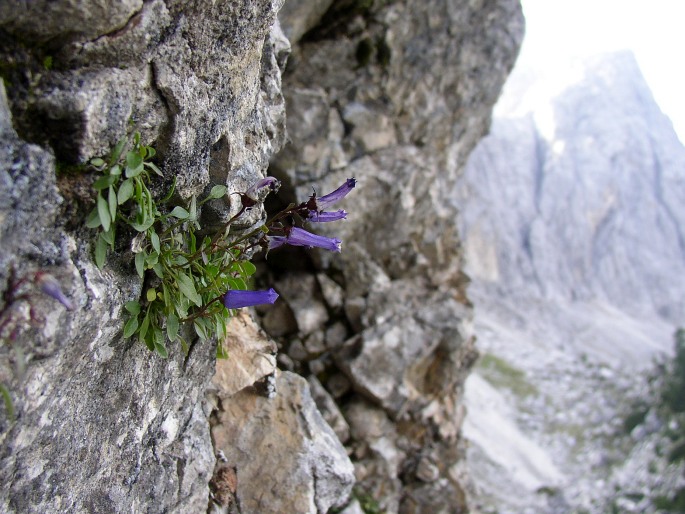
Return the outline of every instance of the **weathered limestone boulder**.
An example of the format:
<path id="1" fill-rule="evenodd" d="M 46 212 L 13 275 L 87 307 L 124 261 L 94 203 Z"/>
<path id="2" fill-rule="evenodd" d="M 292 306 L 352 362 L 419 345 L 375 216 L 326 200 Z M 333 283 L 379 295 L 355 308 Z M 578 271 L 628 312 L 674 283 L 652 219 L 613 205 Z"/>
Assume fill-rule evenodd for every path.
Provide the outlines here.
<path id="1" fill-rule="evenodd" d="M 252 386 L 258 381 L 274 373 L 276 369 L 276 360 L 275 356 L 277 349 L 275 343 L 265 335 L 248 313 L 243 311 L 229 322 L 227 329 L 227 337 L 224 344 L 229 350 L 229 358 L 217 360 L 214 374 L 209 392 L 227 399 L 247 387 Z"/>
<path id="2" fill-rule="evenodd" d="M 302 377 L 288 372 L 278 373 L 276 381 L 277 394 L 270 399 L 261 395 L 253 388 L 248 388 L 221 402 L 212 431 L 215 448 L 223 453 L 226 467 L 234 467 L 237 479 L 234 500 L 240 507 L 241 512 L 257 513 L 264 512 L 292 512 L 325 513 L 331 508 L 344 505 L 355 481 L 354 468 L 337 436 L 319 413 L 310 393 L 308 384 Z"/>

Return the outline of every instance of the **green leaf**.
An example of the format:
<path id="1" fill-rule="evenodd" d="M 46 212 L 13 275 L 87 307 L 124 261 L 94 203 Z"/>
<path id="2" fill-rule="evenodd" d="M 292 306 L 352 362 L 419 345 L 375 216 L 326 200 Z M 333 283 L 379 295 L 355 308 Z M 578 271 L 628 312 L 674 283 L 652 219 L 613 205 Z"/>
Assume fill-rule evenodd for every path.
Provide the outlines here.
<path id="1" fill-rule="evenodd" d="M 9 391 L 4 384 L 0 384 L 0 394 L 2 397 L 4 402 L 5 408 L 7 414 L 7 418 L 11 421 L 15 421 L 15 416 L 14 405 Z"/>
<path id="2" fill-rule="evenodd" d="M 155 346 L 153 338 L 153 334 L 152 331 L 148 331 L 148 332 L 145 337 L 141 339 L 150 351 L 155 351 Z"/>
<path id="3" fill-rule="evenodd" d="M 126 156 L 126 175 L 128 178 L 135 177 L 141 174 L 143 170 L 143 159 L 139 153 L 133 151 L 129 151 Z"/>
<path id="4" fill-rule="evenodd" d="M 207 198 L 208 199 L 217 199 L 221 198 L 225 195 L 227 191 L 227 187 L 223 185 L 215 185 L 211 190 Z"/>
<path id="5" fill-rule="evenodd" d="M 98 268 L 102 269 L 105 263 L 108 245 L 102 234 L 99 234 L 96 244 L 95 249 L 95 261 Z"/>
<path id="6" fill-rule="evenodd" d="M 112 166 L 109 171 L 109 174 L 115 176 L 120 176 L 122 172 L 121 168 L 118 164 L 113 166 Z"/>
<path id="7" fill-rule="evenodd" d="M 189 212 L 185 209 L 179 206 L 176 206 L 171 212 L 169 215 L 175 217 L 179 219 L 186 219 L 190 216 Z"/>
<path id="8" fill-rule="evenodd" d="M 146 298 L 148 302 L 153 302 L 156 298 L 156 292 L 155 288 L 149 288 L 146 293 Z"/>
<path id="9" fill-rule="evenodd" d="M 131 198 L 134 193 L 134 188 L 133 179 L 125 179 L 121 184 L 118 189 L 117 198 L 118 204 L 121 205 Z"/>
<path id="10" fill-rule="evenodd" d="M 145 258 L 146 256 L 144 252 L 140 252 L 135 255 L 135 264 L 136 270 L 140 278 L 143 278 L 144 274 L 144 266 Z"/>
<path id="11" fill-rule="evenodd" d="M 153 147 L 147 146 L 145 147 L 147 154 L 147 159 L 151 159 L 152 158 L 156 155 L 156 151 Z"/>
<path id="12" fill-rule="evenodd" d="M 105 165 L 105 161 L 103 159 L 99 158 L 92 158 L 90 162 L 92 165 L 98 168 L 100 168 L 104 166 Z"/>
<path id="13" fill-rule="evenodd" d="M 161 253 L 160 246 L 160 241 L 159 237 L 153 229 L 149 234 L 151 242 L 151 243 L 153 247 L 157 253 Z"/>
<path id="14" fill-rule="evenodd" d="M 230 287 L 230 289 L 237 290 L 247 290 L 247 286 L 245 282 L 240 278 L 228 278 L 227 281 Z"/>
<path id="15" fill-rule="evenodd" d="M 117 196 L 113 187 L 110 185 L 108 195 L 108 200 L 109 212 L 113 223 L 116 220 L 117 202 Z"/>
<path id="16" fill-rule="evenodd" d="M 149 216 L 154 219 L 155 218 L 160 216 L 160 213 L 156 206 L 154 199 L 152 198 L 152 194 L 151 194 L 148 189 L 147 194 L 147 198 L 148 196 L 147 202 L 149 209 Z"/>
<path id="17" fill-rule="evenodd" d="M 135 221 L 130 223 L 130 226 L 139 232 L 144 232 L 151 227 L 154 223 L 154 218 L 146 218 L 141 222 L 137 222 Z"/>
<path id="18" fill-rule="evenodd" d="M 125 325 L 123 334 L 124 338 L 129 338 L 135 333 L 139 326 L 137 316 L 133 316 L 127 321 Z"/>
<path id="19" fill-rule="evenodd" d="M 109 209 L 107 201 L 102 197 L 101 193 L 98 193 L 97 200 L 97 206 L 98 214 L 102 224 L 102 226 L 105 231 L 109 230 L 111 222 L 111 218 L 109 213 Z"/>
<path id="20" fill-rule="evenodd" d="M 193 221 L 197 219 L 197 204 L 196 197 L 194 194 L 191 198 L 189 217 L 189 219 Z"/>
<path id="21" fill-rule="evenodd" d="M 141 307 L 139 302 L 137 301 L 130 301 L 125 303 L 124 307 L 131 315 L 136 316 L 140 313 Z"/>
<path id="22" fill-rule="evenodd" d="M 169 340 L 173 342 L 176 338 L 178 334 L 179 326 L 179 321 L 176 315 L 172 313 L 167 318 L 167 333 Z"/>
<path id="23" fill-rule="evenodd" d="M 210 338 L 209 337 L 206 330 L 204 326 L 201 322 L 203 320 L 199 319 L 196 319 L 193 323 L 194 328 L 196 333 L 202 340 L 206 340 Z"/>
<path id="24" fill-rule="evenodd" d="M 140 179 L 136 179 L 135 181 L 134 179 L 135 187 L 135 193 L 136 201 L 138 205 L 142 205 L 143 203 L 143 185 Z"/>
<path id="25" fill-rule="evenodd" d="M 166 284 L 163 283 L 162 285 L 164 305 L 168 308 L 173 307 L 172 304 L 170 294 Z"/>
<path id="26" fill-rule="evenodd" d="M 209 278 L 213 280 L 218 274 L 220 269 L 219 267 L 211 264 L 208 264 L 205 268 L 205 273 Z"/>
<path id="27" fill-rule="evenodd" d="M 161 279 L 164 279 L 164 269 L 161 263 L 158 262 L 152 266 L 152 268 L 157 277 Z"/>
<path id="28" fill-rule="evenodd" d="M 94 182 L 93 187 L 97 191 L 103 190 L 113 185 L 117 180 L 117 176 L 107 175 L 100 178 Z"/>
<path id="29" fill-rule="evenodd" d="M 114 232 L 113 227 L 110 227 L 110 230 L 105 232 L 106 231 L 102 231 L 100 234 L 105 240 L 108 244 L 109 245 L 113 247 L 114 243 Z"/>
<path id="30" fill-rule="evenodd" d="M 145 259 L 146 268 L 152 268 L 153 266 L 159 262 L 159 254 L 155 252 L 151 252 Z"/>
<path id="31" fill-rule="evenodd" d="M 226 359 L 230 356 L 221 342 L 220 341 L 217 345 L 216 355 L 217 359 Z"/>
<path id="32" fill-rule="evenodd" d="M 172 196 L 175 190 L 176 182 L 176 176 L 174 176 L 173 179 L 171 187 L 169 191 L 165 197 L 161 200 L 161 203 L 164 203 L 168 201 Z"/>
<path id="33" fill-rule="evenodd" d="M 223 341 L 226 336 L 226 324 L 227 320 L 222 313 L 217 313 L 215 316 L 216 334 L 219 341 Z"/>
<path id="34" fill-rule="evenodd" d="M 161 357 L 165 359 L 168 358 L 168 352 L 164 344 L 162 343 L 155 343 L 154 348 L 157 354 Z"/>
<path id="35" fill-rule="evenodd" d="M 117 163 L 121 155 L 127 139 L 124 135 L 117 143 L 114 148 L 110 157 L 110 163 L 109 161 L 110 166 L 111 166 Z"/>
<path id="36" fill-rule="evenodd" d="M 182 294 L 199 307 L 202 305 L 202 298 L 197 294 L 193 280 L 183 273 L 179 272 L 176 281 Z"/>
<path id="37" fill-rule="evenodd" d="M 188 318 L 188 309 L 190 306 L 190 302 L 185 297 L 177 296 L 174 302 L 175 309 L 178 314 L 181 318 Z"/>
<path id="38" fill-rule="evenodd" d="M 102 225 L 99 216 L 97 207 L 95 207 L 90 213 L 87 218 L 85 223 L 87 228 L 96 228 Z"/>
<path id="39" fill-rule="evenodd" d="M 252 262 L 248 261 L 243 261 L 239 264 L 241 264 L 242 271 L 244 275 L 244 276 L 249 277 L 253 275 L 256 271 L 256 267 L 255 266 Z"/>
<path id="40" fill-rule="evenodd" d="M 139 336 L 141 338 L 145 338 L 148 332 L 150 322 L 149 313 L 146 313 L 146 314 L 140 327 Z"/>
<path id="41" fill-rule="evenodd" d="M 155 345 L 163 345 L 164 343 L 164 335 L 162 330 L 159 326 L 153 325 L 152 328 L 153 338 Z"/>
<path id="42" fill-rule="evenodd" d="M 146 166 L 151 169 L 152 169 L 153 172 L 159 176 L 162 177 L 164 176 L 160 169 L 153 163 L 151 162 L 146 162 L 145 165 Z"/>
<path id="43" fill-rule="evenodd" d="M 189 251 L 191 254 L 196 252 L 196 238 L 194 233 L 195 232 L 191 230 L 189 233 Z"/>

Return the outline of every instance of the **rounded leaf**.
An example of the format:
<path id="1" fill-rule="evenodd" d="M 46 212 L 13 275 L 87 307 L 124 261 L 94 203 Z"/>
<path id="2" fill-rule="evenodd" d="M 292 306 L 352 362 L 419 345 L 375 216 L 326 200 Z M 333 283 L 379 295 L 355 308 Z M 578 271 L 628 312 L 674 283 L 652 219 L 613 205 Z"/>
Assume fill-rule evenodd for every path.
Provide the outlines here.
<path id="1" fill-rule="evenodd" d="M 227 187 L 223 185 L 217 185 L 213 186 L 209 194 L 208 199 L 217 199 L 221 198 L 225 195 L 227 191 Z"/>
<path id="2" fill-rule="evenodd" d="M 171 211 L 170 215 L 179 219 L 187 219 L 190 215 L 190 213 L 185 209 L 179 206 L 177 206 Z"/>
<path id="3" fill-rule="evenodd" d="M 132 179 L 126 179 L 120 184 L 117 194 L 117 201 L 119 205 L 121 205 L 131 198 L 134 193 L 134 185 Z"/>

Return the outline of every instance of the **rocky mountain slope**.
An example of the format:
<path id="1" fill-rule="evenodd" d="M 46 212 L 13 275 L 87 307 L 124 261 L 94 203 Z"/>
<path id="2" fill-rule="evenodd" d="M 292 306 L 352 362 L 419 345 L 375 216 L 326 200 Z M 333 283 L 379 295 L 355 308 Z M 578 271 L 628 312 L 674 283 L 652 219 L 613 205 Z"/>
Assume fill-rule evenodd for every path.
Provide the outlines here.
<path id="1" fill-rule="evenodd" d="M 471 276 L 483 283 L 496 283 L 503 293 L 509 296 L 522 292 L 571 300 L 603 300 L 635 315 L 656 315 L 677 324 L 685 306 L 682 288 L 672 277 L 685 273 L 685 237 L 683 233 L 685 186 L 682 173 L 685 151 L 669 121 L 657 107 L 631 53 L 622 53 L 562 71 L 552 69 L 536 78 L 523 72 L 513 77 L 500 104 L 489 140 L 474 153 L 461 193 L 470 206 L 463 211 L 464 236 L 473 258 L 469 259 Z"/>
<path id="2" fill-rule="evenodd" d="M 474 281 L 469 293 L 476 305 L 476 331 L 485 356 L 466 391 L 469 411 L 466 433 L 473 440 L 470 455 L 483 509 L 496 508 L 500 512 L 570 512 L 582 509 L 603 513 L 615 500 L 622 511 L 641 511 L 635 496 L 649 496 L 648 460 L 631 464 L 646 471 L 634 483 L 614 481 L 613 468 L 619 469 L 628 450 L 642 440 L 625 441 L 624 420 L 634 399 L 648 393 L 646 373 L 656 356 L 671 352 L 674 327 L 682 321 L 685 294 L 680 278 L 685 271 L 683 232 L 685 209 L 685 151 L 670 123 L 656 105 L 631 53 L 606 55 L 565 69 L 549 69 L 544 72 L 515 71 L 499 103 L 490 135 L 474 151 L 458 191 L 468 271 Z M 662 485 L 670 481 L 664 471 Z"/>
<path id="3" fill-rule="evenodd" d="M 4 512 L 201 512 L 210 507 L 223 512 L 324 512 L 343 507 L 348 514 L 381 507 L 388 512 L 456 512 L 464 509 L 461 433 L 463 381 L 475 357 L 453 204 L 447 198 L 469 153 L 488 127 L 491 109 L 515 58 L 524 31 L 517 0 L 428 2 L 394 1 L 252 0 L 201 2 L 137 0 L 110 3 L 65 1 L 0 5 L 0 161 L 0 312 L 1 316 L 0 382 L 12 398 L 14 419 L 6 406 L 0 419 L 0 509 Z M 214 344 L 193 341 L 188 354 L 170 346 L 167 360 L 122 337 L 125 303 L 140 298 L 144 289 L 127 244 L 121 245 L 102 270 L 93 263 L 94 232 L 83 224 L 93 202 L 94 173 L 83 166 L 90 158 L 106 155 L 121 137 L 138 131 L 157 151 L 156 162 L 164 170 L 163 191 L 175 180 L 178 205 L 216 185 L 227 185 L 228 195 L 203 207 L 199 217 L 207 230 L 240 210 L 237 194 L 271 172 L 283 180 L 282 202 L 330 190 L 352 175 L 359 180 L 354 196 L 345 200 L 348 222 L 329 231 L 344 240 L 342 255 L 271 253 L 258 278 L 277 288 L 283 300 L 259 316 L 276 343 L 243 315 L 231 321 L 225 343 L 231 358 L 216 363 Z M 40 293 L 38 278 L 46 271 L 55 277 L 67 298 L 65 306 Z M 265 211 L 257 205 L 246 225 L 258 224 Z"/>

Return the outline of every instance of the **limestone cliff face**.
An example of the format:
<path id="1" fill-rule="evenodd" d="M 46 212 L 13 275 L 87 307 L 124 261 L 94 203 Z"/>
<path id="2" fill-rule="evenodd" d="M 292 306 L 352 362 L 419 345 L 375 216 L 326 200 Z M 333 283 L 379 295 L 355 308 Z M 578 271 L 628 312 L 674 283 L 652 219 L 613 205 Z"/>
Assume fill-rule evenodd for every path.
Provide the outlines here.
<path id="1" fill-rule="evenodd" d="M 389 512 L 455 512 L 464 506 L 458 441 L 464 413 L 461 405 L 463 381 L 476 356 L 471 328 L 471 309 L 465 295 L 465 279 L 461 272 L 462 255 L 455 225 L 456 210 L 449 196 L 468 154 L 489 126 L 490 110 L 509 71 L 524 31 L 520 7 L 514 2 L 398 2 L 336 2 L 321 16 L 321 2 L 289 2 L 279 16 L 285 33 L 290 35 L 293 49 L 283 80 L 288 116 L 289 143 L 272 161 L 272 172 L 292 189 L 294 198 L 331 190 L 348 177 L 357 177 L 358 187 L 343 203 L 349 218 L 341 225 L 322 228 L 323 233 L 343 239 L 342 255 L 316 254 L 313 265 L 318 273 L 308 273 L 296 260 L 297 280 L 290 271 L 276 284 L 292 310 L 273 320 L 269 312 L 265 317 L 267 331 L 274 329 L 286 354 L 281 363 L 320 381 L 342 412 L 328 412 L 351 454 L 361 490 L 380 500 L 382 510 Z M 291 332 L 282 334 L 285 319 L 295 320 Z"/>
<path id="2" fill-rule="evenodd" d="M 468 154 L 488 126 L 490 109 L 512 64 L 522 36 L 522 17 L 517 1 L 367 2 L 288 1 L 281 15 L 285 34 L 297 43 L 283 83 L 280 78 L 291 47 L 277 21 L 281 0 L 190 2 L 173 1 L 78 2 L 66 0 L 0 6 L 0 50 L 5 88 L 0 88 L 0 307 L 19 321 L 11 339 L 0 347 L 0 379 L 12 394 L 17 420 L 1 416 L 0 510 L 11 512 L 199 512 L 207 509 L 210 478 L 216 506 L 246 512 L 323 512 L 346 503 L 355 477 L 340 437 L 354 453 L 356 478 L 392 512 L 448 511 L 462 504 L 457 444 L 461 420 L 461 384 L 474 355 L 454 213 L 446 196 Z M 352 174 L 360 180 L 340 237 L 346 241 L 342 256 L 315 255 L 314 264 L 295 274 L 274 273 L 287 303 L 263 319 L 287 350 L 283 365 L 308 375 L 307 382 L 289 372 L 275 372 L 274 344 L 246 319 L 234 319 L 229 328 L 230 360 L 215 366 L 213 345 L 195 343 L 186 357 L 178 348 L 164 361 L 139 344 L 122 339 L 123 304 L 140 296 L 142 287 L 125 246 L 99 271 L 92 261 L 93 234 L 83 224 L 91 199 L 92 174 L 55 172 L 107 153 L 120 137 L 135 131 L 156 148 L 167 179 L 177 177 L 179 202 L 220 183 L 240 192 L 266 174 L 269 160 L 293 197 L 309 193 L 311 184 L 323 192 Z M 31 300 L 9 298 L 14 283 L 39 271 L 54 274 L 76 307 L 72 312 L 22 284 Z M 205 207 L 201 217 L 207 226 L 230 218 L 240 207 L 228 197 Z M 266 398 L 258 381 L 272 374 L 278 398 Z M 274 157 L 286 140 L 285 109 L 291 144 Z"/>
<path id="3" fill-rule="evenodd" d="M 5 3 L 0 11 L 3 71 L 12 113 L 3 101 L 2 132 L 0 289 L 7 293 L 13 280 L 42 269 L 55 275 L 77 308 L 69 313 L 52 300 L 35 297 L 37 315 L 46 321 L 2 347 L 2 381 L 12 393 L 18 418 L 13 424 L 3 415 L 0 511 L 45 512 L 203 511 L 207 508 L 208 486 L 215 460 L 203 399 L 214 370 L 213 346 L 195 343 L 187 357 L 177 348 L 168 360 L 158 359 L 138 343 L 122 340 L 123 302 L 139 298 L 142 286 L 125 251 L 109 260 L 113 263 L 100 272 L 92 263 L 92 232 L 83 226 L 92 175 L 55 175 L 56 164 L 78 163 L 106 153 L 120 137 L 136 129 L 161 152 L 167 177 L 176 174 L 184 198 L 216 183 L 226 183 L 232 191 L 242 190 L 262 176 L 269 156 L 282 143 L 284 115 L 277 55 L 288 45 L 274 24 L 280 3 L 267 1 L 197 3 L 152 1 L 112 3 L 107 9 L 99 2 L 40 2 L 17 5 Z M 3 309 L 22 308 L 5 304 Z"/>

